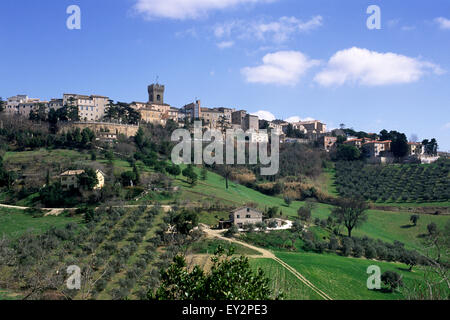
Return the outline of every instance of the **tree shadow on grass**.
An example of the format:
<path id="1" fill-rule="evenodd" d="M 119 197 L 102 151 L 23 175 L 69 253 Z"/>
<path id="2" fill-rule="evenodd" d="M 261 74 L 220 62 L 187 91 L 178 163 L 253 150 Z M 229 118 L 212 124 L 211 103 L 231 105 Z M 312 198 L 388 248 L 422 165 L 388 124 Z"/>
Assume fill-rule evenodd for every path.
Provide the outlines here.
<path id="1" fill-rule="evenodd" d="M 407 229 L 415 227 L 416 226 L 412 225 L 408 224 L 409 225 L 404 225 L 400 227 L 403 229 Z"/>
<path id="2" fill-rule="evenodd" d="M 391 294 L 394 292 L 391 289 L 387 288 L 381 288 L 379 289 L 369 289 L 370 291 L 379 292 L 385 294 Z"/>
<path id="3" fill-rule="evenodd" d="M 410 268 L 406 267 L 397 267 L 398 270 L 407 272 L 411 272 Z"/>

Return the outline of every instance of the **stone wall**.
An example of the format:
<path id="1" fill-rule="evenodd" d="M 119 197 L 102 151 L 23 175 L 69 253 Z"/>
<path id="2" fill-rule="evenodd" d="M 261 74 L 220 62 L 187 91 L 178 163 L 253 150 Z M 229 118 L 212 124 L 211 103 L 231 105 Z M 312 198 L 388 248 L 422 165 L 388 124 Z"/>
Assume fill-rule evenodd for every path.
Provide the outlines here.
<path id="1" fill-rule="evenodd" d="M 140 126 L 111 123 L 97 122 L 74 122 L 76 123 L 71 123 L 61 127 L 60 132 L 66 132 L 73 129 L 78 128 L 81 130 L 88 128 L 96 133 L 101 132 L 109 132 L 113 134 L 119 135 L 120 134 L 124 135 L 129 138 L 135 136 Z"/>

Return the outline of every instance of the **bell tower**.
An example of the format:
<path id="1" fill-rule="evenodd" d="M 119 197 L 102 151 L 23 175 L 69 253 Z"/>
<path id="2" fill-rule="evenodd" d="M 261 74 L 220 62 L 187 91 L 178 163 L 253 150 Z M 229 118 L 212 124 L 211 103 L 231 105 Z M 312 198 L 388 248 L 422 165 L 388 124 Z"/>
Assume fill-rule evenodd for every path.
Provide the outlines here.
<path id="1" fill-rule="evenodd" d="M 156 84 L 152 84 L 148 87 L 149 99 L 149 103 L 152 104 L 158 104 L 160 105 L 164 104 L 164 96 L 165 86 L 157 83 Z"/>

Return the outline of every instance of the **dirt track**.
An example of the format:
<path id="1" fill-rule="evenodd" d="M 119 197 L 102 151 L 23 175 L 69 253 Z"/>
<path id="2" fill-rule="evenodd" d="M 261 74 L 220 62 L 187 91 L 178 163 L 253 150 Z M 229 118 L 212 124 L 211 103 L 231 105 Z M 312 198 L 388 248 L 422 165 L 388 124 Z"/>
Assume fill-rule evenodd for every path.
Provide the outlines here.
<path id="1" fill-rule="evenodd" d="M 43 211 L 47 211 L 44 216 L 49 216 L 51 215 L 56 216 L 60 215 L 63 211 L 67 210 L 72 211 L 70 210 L 75 210 L 78 208 L 42 208 Z M 26 210 L 30 208 L 30 207 L 15 206 L 13 205 L 0 204 L 0 207 L 15 209 L 22 210 Z M 121 206 L 112 206 L 115 208 L 137 208 L 143 206 L 141 205 L 125 205 Z M 160 206 L 164 212 L 169 212 L 172 208 L 173 207 L 167 205 L 163 205 L 161 206 Z M 148 208 L 154 207 L 154 205 L 146 205 L 147 209 Z"/>
<path id="2" fill-rule="evenodd" d="M 334 300 L 320 289 L 319 289 L 301 274 L 296 270 L 280 259 L 275 256 L 271 251 L 248 244 L 249 243 L 242 242 L 233 238 L 227 238 L 221 235 L 222 230 L 211 230 L 208 226 L 201 224 L 201 230 L 205 232 L 208 237 L 213 238 L 217 238 L 226 241 L 239 244 L 243 246 L 251 249 L 261 253 L 263 255 L 254 257 L 261 258 L 265 258 L 272 259 L 281 265 L 294 275 L 299 280 L 325 300 Z"/>

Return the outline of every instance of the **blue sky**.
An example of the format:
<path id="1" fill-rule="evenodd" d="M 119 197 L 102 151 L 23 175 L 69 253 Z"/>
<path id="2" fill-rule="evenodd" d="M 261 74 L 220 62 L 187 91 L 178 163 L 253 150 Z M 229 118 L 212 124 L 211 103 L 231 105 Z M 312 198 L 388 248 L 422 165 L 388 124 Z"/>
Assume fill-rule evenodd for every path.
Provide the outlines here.
<path id="1" fill-rule="evenodd" d="M 450 2 L 446 0 L 423 1 L 385 0 L 313 0 L 99 0 L 2 0 L 0 4 L 0 36 L 3 45 L 0 55 L 0 96 L 7 97 L 21 93 L 43 99 L 59 97 L 66 92 L 107 95 L 118 101 L 147 101 L 146 87 L 159 76 L 160 82 L 166 85 L 166 101 L 178 108 L 198 97 L 206 107 L 223 106 L 241 108 L 282 119 L 297 117 L 301 119 L 314 118 L 325 121 L 331 128 L 343 123 L 358 130 L 377 132 L 383 129 L 404 131 L 408 136 L 415 134 L 421 139 L 437 137 L 441 150 L 450 151 Z M 69 30 L 66 26 L 68 5 L 78 5 L 81 10 L 81 30 Z M 371 4 L 381 8 L 381 30 L 369 30 L 365 24 L 369 16 L 366 11 Z"/>

